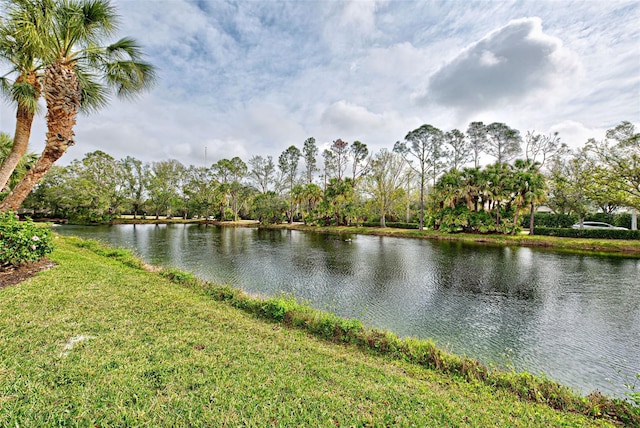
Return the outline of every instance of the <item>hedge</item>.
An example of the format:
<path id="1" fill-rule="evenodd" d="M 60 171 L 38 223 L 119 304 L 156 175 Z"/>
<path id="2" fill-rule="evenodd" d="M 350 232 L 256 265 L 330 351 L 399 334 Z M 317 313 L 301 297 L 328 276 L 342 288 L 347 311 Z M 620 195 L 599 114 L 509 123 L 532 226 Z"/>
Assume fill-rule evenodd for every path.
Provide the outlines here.
<path id="1" fill-rule="evenodd" d="M 534 227 L 534 234 L 539 235 L 563 237 L 578 238 L 605 239 L 626 239 L 630 240 L 635 239 L 640 239 L 640 230 L 593 229 L 554 228 L 542 227 Z"/>

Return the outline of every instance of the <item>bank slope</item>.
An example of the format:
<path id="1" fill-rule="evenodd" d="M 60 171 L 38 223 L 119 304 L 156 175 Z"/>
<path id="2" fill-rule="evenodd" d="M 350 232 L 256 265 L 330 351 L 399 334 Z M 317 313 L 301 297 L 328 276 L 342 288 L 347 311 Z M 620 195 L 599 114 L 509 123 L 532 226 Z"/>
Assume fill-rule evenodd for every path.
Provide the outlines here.
<path id="1" fill-rule="evenodd" d="M 56 240 L 58 248 L 51 258 L 60 265 L 16 286 L 0 289 L 0 426 L 48 426 L 69 425 L 92 426 L 417 426 L 606 426 L 608 422 L 557 411 L 545 406 L 519 400 L 506 391 L 452 377 L 419 366 L 310 337 L 302 331 L 263 321 L 195 290 L 177 286 L 155 274 L 126 266 L 118 261 L 69 245 L 64 237 Z"/>

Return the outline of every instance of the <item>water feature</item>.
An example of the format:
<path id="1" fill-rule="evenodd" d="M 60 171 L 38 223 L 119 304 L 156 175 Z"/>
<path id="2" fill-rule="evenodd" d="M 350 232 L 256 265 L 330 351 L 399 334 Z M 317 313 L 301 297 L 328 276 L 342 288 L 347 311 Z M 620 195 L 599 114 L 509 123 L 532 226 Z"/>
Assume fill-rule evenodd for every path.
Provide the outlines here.
<path id="1" fill-rule="evenodd" d="M 344 236 L 281 230 L 265 230 L 194 225 L 120 225 L 90 227 L 60 226 L 56 232 L 95 239 L 117 246 L 131 248 L 148 263 L 179 268 L 216 283 L 227 283 L 249 292 L 266 296 L 290 293 L 320 309 L 332 311 L 342 316 L 359 318 L 368 326 L 388 329 L 400 335 L 434 339 L 441 347 L 505 368 L 542 373 L 583 393 L 595 390 L 620 397 L 626 390 L 622 385 L 640 371 L 640 259 L 615 256 L 581 255 L 528 248 L 366 236 Z"/>

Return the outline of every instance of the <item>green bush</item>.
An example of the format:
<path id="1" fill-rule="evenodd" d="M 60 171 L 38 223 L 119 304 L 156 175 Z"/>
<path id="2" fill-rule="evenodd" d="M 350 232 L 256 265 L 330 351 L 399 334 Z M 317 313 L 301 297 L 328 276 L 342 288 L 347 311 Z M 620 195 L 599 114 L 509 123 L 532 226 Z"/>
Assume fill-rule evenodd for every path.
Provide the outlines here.
<path id="1" fill-rule="evenodd" d="M 534 227 L 559 228 L 570 228 L 571 226 L 579 221 L 578 217 L 575 215 L 548 213 L 534 213 Z M 526 228 L 528 228 L 530 219 L 528 215 L 524 215 L 521 221 L 521 225 Z"/>
<path id="2" fill-rule="evenodd" d="M 571 228 L 572 225 L 578 223 L 579 219 L 577 215 L 571 214 L 539 213 L 535 213 L 534 218 L 534 223 L 535 227 L 557 228 Z M 627 213 L 612 214 L 600 213 L 592 213 L 585 216 L 584 221 L 595 221 L 608 223 L 612 225 L 620 227 L 631 228 L 631 214 Z M 529 225 L 529 215 L 524 215 L 521 221 L 521 225 L 527 229 Z"/>
<path id="3" fill-rule="evenodd" d="M 583 229 L 535 227 L 534 230 L 534 234 L 538 235 L 577 238 L 606 239 L 640 239 L 640 231 L 634 230 Z"/>
<path id="4" fill-rule="evenodd" d="M 32 220 L 19 221 L 15 213 L 10 212 L 6 213 L 0 213 L 0 269 L 21 265 L 21 264 L 40 260 L 53 251 L 52 236 L 50 231 L 47 227 L 35 224 Z"/>

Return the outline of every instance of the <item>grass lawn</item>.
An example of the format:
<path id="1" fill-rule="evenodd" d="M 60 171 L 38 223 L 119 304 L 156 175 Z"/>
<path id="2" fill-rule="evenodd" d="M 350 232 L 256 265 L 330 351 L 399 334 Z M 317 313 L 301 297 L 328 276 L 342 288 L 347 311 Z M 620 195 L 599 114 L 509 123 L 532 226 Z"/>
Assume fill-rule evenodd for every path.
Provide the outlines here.
<path id="1" fill-rule="evenodd" d="M 544 405 L 519 400 L 506 390 L 464 380 L 347 345 L 335 344 L 312 337 L 304 331 L 265 321 L 222 302 L 215 301 L 201 291 L 176 285 L 156 274 L 126 266 L 120 262 L 71 245 L 66 238 L 58 237 L 52 259 L 60 265 L 16 286 L 0 289 L 0 426 L 42 427 L 53 426 L 197 426 L 503 426 L 608 426 L 608 422 L 552 409 Z"/>

